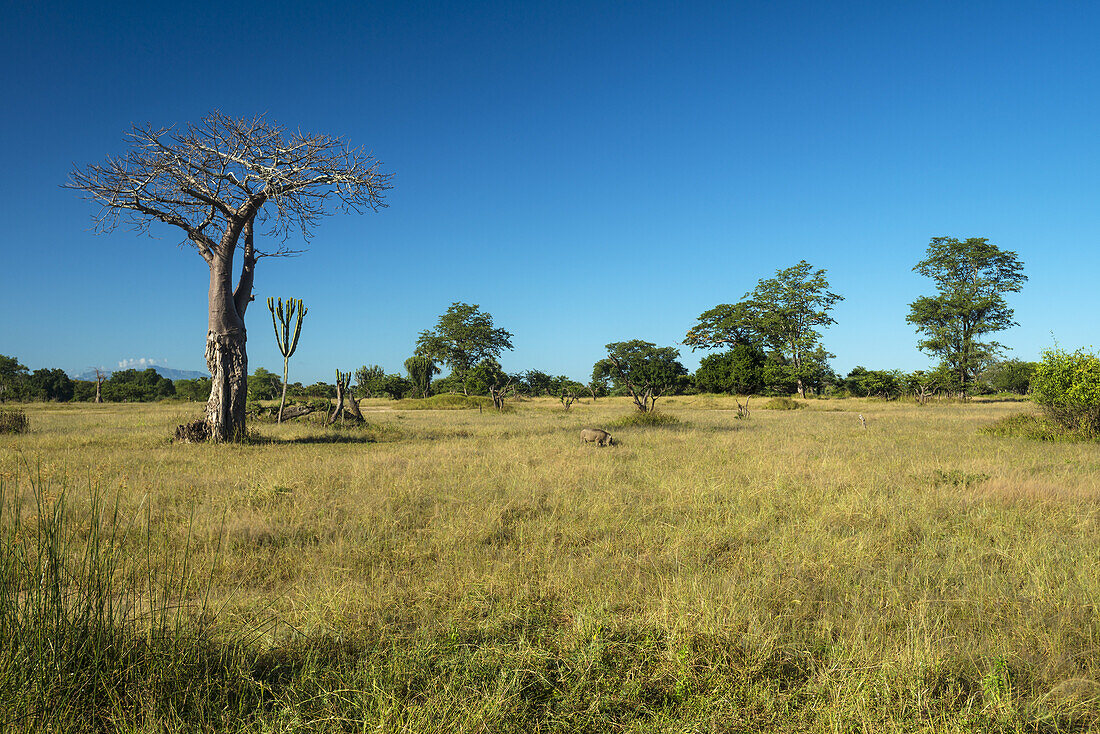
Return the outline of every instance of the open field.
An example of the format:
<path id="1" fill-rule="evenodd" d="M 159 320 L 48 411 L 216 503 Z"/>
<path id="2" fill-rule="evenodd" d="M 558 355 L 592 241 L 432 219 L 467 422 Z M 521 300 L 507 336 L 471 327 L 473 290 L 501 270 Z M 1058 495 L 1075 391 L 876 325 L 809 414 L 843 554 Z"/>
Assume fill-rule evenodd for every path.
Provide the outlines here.
<path id="1" fill-rule="evenodd" d="M 250 445 L 173 445 L 171 429 L 198 413 L 197 404 L 27 405 L 30 434 L 0 436 L 5 559 L 32 545 L 63 489 L 74 558 L 85 540 L 92 493 L 118 512 L 119 581 L 138 609 L 154 607 L 157 583 L 177 588 L 170 615 L 182 651 L 171 678 L 132 660 L 104 693 L 84 699 L 66 682 L 13 684 L 21 660 L 0 660 L 1 721 L 30 729 L 48 719 L 63 732 L 67 715 L 105 730 L 160 731 L 1087 731 L 1100 721 L 1100 444 L 1048 443 L 980 434 L 978 428 L 1033 406 L 1018 401 L 918 406 L 859 400 L 810 400 L 802 410 L 766 411 L 754 397 L 750 420 L 738 421 L 730 398 L 702 396 L 664 399 L 657 406 L 682 422 L 657 428 L 609 428 L 619 445 L 604 449 L 580 444 L 579 428 L 610 425 L 633 410 L 622 398 L 578 403 L 568 413 L 552 400 L 523 401 L 513 413 L 389 409 L 389 401 L 363 401 L 370 427 L 339 430 L 308 424 L 257 424 Z M 149 633 L 138 657 L 174 656 Z M 121 665 L 107 652 L 95 667 Z"/>

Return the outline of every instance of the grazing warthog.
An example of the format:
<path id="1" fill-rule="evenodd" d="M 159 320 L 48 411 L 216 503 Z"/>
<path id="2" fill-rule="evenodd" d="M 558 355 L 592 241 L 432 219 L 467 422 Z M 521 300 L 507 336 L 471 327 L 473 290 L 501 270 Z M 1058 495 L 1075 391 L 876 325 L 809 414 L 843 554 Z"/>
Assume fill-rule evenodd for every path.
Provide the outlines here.
<path id="1" fill-rule="evenodd" d="M 613 444 L 613 440 L 611 435 L 605 431 L 598 429 L 585 428 L 581 430 L 580 435 L 584 443 L 596 442 L 600 446 L 609 446 Z"/>

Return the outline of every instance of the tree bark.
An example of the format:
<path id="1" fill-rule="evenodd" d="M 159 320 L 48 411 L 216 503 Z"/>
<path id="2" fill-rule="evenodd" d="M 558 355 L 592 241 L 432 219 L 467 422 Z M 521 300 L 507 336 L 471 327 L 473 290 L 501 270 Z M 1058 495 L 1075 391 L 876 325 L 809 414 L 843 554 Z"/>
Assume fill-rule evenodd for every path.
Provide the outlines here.
<path id="1" fill-rule="evenodd" d="M 246 332 L 243 319 L 238 309 L 232 285 L 232 248 L 227 257 L 213 257 L 210 262 L 209 317 L 205 356 L 212 379 L 211 391 L 205 411 L 207 421 L 210 425 L 210 440 L 217 443 L 244 439 L 245 431 L 248 368 L 246 349 Z"/>
<path id="2" fill-rule="evenodd" d="M 228 333 L 208 332 L 205 354 L 208 368 L 212 377 L 211 393 L 206 406 L 206 417 L 211 429 L 211 441 L 222 442 L 241 440 L 245 434 L 245 426 L 248 370 L 247 363 L 245 331 L 241 330 Z"/>
<path id="3" fill-rule="evenodd" d="M 346 407 L 347 411 L 357 423 L 366 422 L 360 410 L 357 399 L 353 391 L 349 391 L 349 393 L 346 397 Z"/>

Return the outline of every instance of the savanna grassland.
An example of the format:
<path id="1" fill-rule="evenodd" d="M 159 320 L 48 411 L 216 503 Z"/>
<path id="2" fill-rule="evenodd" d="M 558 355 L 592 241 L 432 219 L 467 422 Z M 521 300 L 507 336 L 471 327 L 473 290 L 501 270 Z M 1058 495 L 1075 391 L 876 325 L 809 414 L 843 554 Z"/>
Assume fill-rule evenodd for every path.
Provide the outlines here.
<path id="1" fill-rule="evenodd" d="M 1029 403 L 988 401 L 928 405 L 858 400 L 809 400 L 798 410 L 766 410 L 753 398 L 751 418 L 737 421 L 732 398 L 698 396 L 663 399 L 657 407 L 680 422 L 657 427 L 614 426 L 633 410 L 622 398 L 577 403 L 570 412 L 548 399 L 520 402 L 510 412 L 394 409 L 390 401 L 363 401 L 368 427 L 256 423 L 248 445 L 175 445 L 167 436 L 197 412 L 195 404 L 26 405 L 30 433 L 0 436 L 3 502 L 0 687 L 0 725 L 10 731 L 400 731 L 627 732 L 1089 731 L 1100 724 L 1100 443 L 1034 441 L 979 432 L 997 419 L 1034 409 Z M 617 446 L 582 445 L 577 434 L 585 426 L 607 427 Z"/>

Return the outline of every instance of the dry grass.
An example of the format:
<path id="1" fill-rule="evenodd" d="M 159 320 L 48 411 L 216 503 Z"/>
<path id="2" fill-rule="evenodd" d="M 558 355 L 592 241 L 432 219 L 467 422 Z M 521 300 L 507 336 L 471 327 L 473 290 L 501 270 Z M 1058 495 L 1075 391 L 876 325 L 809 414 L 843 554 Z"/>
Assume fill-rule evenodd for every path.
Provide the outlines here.
<path id="1" fill-rule="evenodd" d="M 972 403 L 922 407 L 865 400 L 805 401 L 803 411 L 758 411 L 738 422 L 733 399 L 697 396 L 666 399 L 660 407 L 680 424 L 615 428 L 616 447 L 581 445 L 579 428 L 609 425 L 632 412 L 624 399 L 578 403 L 568 412 L 549 399 L 524 402 L 512 413 L 417 410 L 371 411 L 369 429 L 326 429 L 312 424 L 258 425 L 256 442 L 242 446 L 173 445 L 170 430 L 197 411 L 186 405 L 27 405 L 30 433 L 0 437 L 0 472 L 13 487 L 33 468 L 55 486 L 97 486 L 117 500 L 137 532 L 182 546 L 190 532 L 194 567 L 213 570 L 210 604 L 218 630 L 257 628 L 270 655 L 315 640 L 345 641 L 355 664 L 333 653 L 333 669 L 359 671 L 339 685 L 375 688 L 371 705 L 325 700 L 326 717 L 349 711 L 381 730 L 435 726 L 471 730 L 677 729 L 847 731 L 1086 730 L 1100 720 L 1100 458 L 1096 444 L 1048 443 L 982 434 L 979 428 L 1022 409 L 1020 404 Z M 321 703 L 287 700 L 283 705 L 300 716 Z M 70 511 L 79 515 L 81 492 L 70 490 Z M 411 678 L 432 683 L 408 695 Z M 327 668 L 313 659 L 318 680 Z M 346 730 L 311 724 L 305 730 Z"/>

